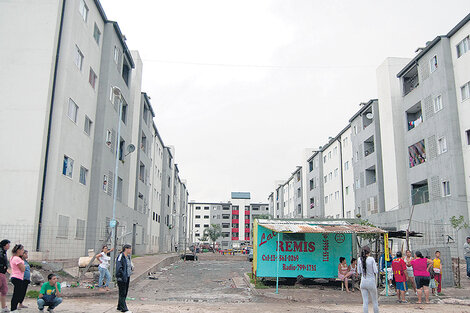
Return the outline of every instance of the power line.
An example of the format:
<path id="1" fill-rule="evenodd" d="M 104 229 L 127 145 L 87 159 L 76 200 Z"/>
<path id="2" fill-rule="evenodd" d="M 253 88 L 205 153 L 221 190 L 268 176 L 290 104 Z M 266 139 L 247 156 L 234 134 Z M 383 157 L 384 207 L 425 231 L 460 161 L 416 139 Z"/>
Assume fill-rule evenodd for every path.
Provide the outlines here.
<path id="1" fill-rule="evenodd" d="M 371 68 L 375 68 L 375 66 L 369 65 L 355 65 L 343 66 L 321 65 L 296 65 L 292 66 L 274 65 L 245 64 L 214 63 L 195 62 L 183 61 L 157 60 L 159 59 L 141 59 L 146 62 L 150 62 L 172 64 L 192 65 L 199 66 L 225 67 L 242 68 L 257 68 L 262 69 L 285 70 L 303 70 L 326 69 L 356 69 Z"/>

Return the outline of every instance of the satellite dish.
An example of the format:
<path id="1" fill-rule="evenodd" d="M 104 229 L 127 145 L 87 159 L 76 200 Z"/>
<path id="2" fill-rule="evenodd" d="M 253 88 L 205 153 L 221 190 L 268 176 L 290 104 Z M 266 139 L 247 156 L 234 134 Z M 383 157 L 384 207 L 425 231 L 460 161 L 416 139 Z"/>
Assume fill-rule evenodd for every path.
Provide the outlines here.
<path id="1" fill-rule="evenodd" d="M 136 145 L 130 144 L 129 144 L 127 148 L 128 153 L 130 153 L 134 152 L 136 147 L 134 146 Z"/>
<path id="2" fill-rule="evenodd" d="M 366 116 L 366 118 L 371 119 L 373 118 L 373 113 L 367 113 Z"/>

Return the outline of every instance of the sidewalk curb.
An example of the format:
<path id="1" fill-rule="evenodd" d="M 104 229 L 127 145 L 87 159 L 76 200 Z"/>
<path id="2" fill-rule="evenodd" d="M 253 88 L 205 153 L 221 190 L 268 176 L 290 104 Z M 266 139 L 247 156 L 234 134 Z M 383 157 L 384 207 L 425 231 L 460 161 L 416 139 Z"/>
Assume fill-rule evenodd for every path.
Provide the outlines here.
<path id="1" fill-rule="evenodd" d="M 257 289 L 256 291 L 255 285 L 254 285 L 250 282 L 250 278 L 248 277 L 247 273 L 244 273 L 243 276 L 243 278 L 245 282 L 249 288 L 252 293 L 252 294 L 256 295 L 260 295 L 259 291 Z"/>

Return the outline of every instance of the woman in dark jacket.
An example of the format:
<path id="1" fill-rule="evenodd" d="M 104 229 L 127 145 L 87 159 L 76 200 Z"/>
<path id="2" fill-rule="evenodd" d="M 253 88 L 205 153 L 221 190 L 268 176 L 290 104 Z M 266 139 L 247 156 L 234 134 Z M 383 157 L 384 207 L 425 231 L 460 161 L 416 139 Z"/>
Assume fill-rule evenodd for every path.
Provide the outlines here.
<path id="1" fill-rule="evenodd" d="M 116 269 L 115 274 L 119 290 L 119 298 L 118 303 L 117 310 L 124 312 L 133 313 L 127 308 L 126 299 L 128 292 L 130 277 L 132 270 L 131 256 L 132 248 L 130 244 L 125 244 L 122 249 L 121 253 L 119 255 L 116 260 Z"/>

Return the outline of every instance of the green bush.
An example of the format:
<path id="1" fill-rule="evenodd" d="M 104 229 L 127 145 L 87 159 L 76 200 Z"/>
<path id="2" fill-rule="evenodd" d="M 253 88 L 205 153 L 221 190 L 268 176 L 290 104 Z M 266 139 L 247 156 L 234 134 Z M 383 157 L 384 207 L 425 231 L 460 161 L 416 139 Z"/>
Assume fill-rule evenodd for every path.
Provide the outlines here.
<path id="1" fill-rule="evenodd" d="M 39 294 L 39 291 L 34 290 L 30 290 L 26 293 L 26 297 L 31 298 L 38 298 Z"/>

